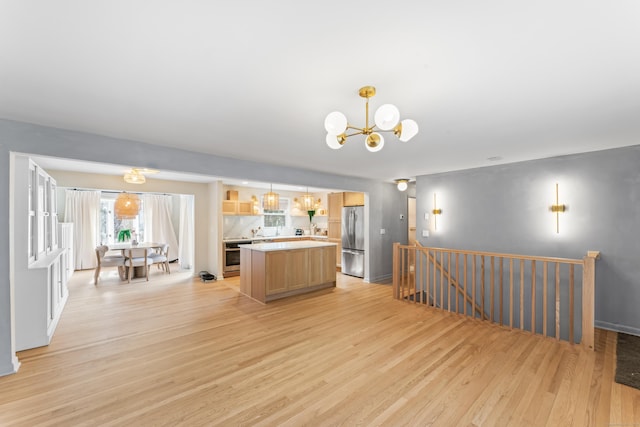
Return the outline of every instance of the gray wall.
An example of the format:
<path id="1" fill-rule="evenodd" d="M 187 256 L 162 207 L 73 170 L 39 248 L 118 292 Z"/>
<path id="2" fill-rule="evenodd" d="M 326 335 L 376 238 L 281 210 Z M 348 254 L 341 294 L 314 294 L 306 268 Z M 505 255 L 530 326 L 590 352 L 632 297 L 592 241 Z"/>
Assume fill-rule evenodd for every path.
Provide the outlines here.
<path id="1" fill-rule="evenodd" d="M 372 282 L 391 275 L 392 241 L 406 242 L 406 233 L 398 224 L 398 193 L 393 184 L 345 176 L 334 175 L 295 168 L 281 167 L 208 155 L 133 141 L 129 141 L 0 119 L 0 200 L 6 201 L 0 205 L 0 375 L 14 372 L 17 366 L 12 343 L 12 286 L 10 282 L 9 255 L 10 251 L 9 234 L 10 200 L 10 152 L 17 152 L 116 164 L 123 164 L 167 170 L 287 184 L 304 185 L 365 192 L 371 205 L 368 237 L 370 261 L 367 266 L 366 277 Z M 214 201 L 218 195 L 215 188 L 211 187 L 212 197 L 210 213 L 210 223 L 219 225 L 209 230 L 210 236 L 215 236 L 221 225 L 217 206 Z M 210 243 L 209 256 L 216 256 L 215 243 Z M 386 235 L 380 235 L 380 228 L 386 228 Z"/>
<path id="2" fill-rule="evenodd" d="M 433 194 L 437 196 L 437 204 L 443 211 L 437 220 L 437 230 L 431 230 L 429 238 L 419 237 L 420 243 L 426 246 L 572 258 L 582 258 L 590 250 L 601 251 L 601 257 L 596 263 L 596 326 L 640 335 L 640 235 L 638 228 L 640 217 L 640 145 L 624 148 L 490 167 L 418 177 L 416 185 L 418 235 L 430 225 L 433 215 L 426 221 L 423 213 L 433 210 Z M 548 209 L 555 202 L 555 183 L 559 184 L 559 202 L 568 205 L 567 212 L 560 214 L 560 233 L 556 234 L 555 217 Z"/>

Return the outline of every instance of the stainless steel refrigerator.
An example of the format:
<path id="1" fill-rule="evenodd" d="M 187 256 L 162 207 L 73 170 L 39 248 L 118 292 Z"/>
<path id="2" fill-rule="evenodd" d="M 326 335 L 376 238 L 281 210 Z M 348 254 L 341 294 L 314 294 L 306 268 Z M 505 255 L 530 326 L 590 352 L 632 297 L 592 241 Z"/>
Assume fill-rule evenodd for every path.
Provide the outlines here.
<path id="1" fill-rule="evenodd" d="M 344 207 L 342 211 L 342 250 L 341 269 L 342 273 L 358 277 L 364 277 L 364 206 L 355 206 L 353 207 Z"/>

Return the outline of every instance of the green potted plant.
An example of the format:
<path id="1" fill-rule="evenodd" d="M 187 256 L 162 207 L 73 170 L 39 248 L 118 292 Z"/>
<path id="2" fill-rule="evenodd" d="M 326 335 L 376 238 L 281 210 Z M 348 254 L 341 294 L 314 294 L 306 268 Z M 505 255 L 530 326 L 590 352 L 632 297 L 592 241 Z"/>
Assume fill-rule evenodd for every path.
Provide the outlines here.
<path id="1" fill-rule="evenodd" d="M 129 229 L 121 229 L 118 233 L 117 238 L 118 242 L 125 242 L 130 240 L 131 238 L 131 230 Z"/>

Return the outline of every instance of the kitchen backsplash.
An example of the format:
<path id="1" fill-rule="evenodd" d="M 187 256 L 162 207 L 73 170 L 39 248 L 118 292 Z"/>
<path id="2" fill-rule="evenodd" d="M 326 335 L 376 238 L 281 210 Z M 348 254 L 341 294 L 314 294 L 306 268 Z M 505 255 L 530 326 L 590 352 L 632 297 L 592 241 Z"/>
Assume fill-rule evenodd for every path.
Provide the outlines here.
<path id="1" fill-rule="evenodd" d="M 251 230 L 261 228 L 259 235 L 272 236 L 276 234 L 276 228 L 268 228 L 265 230 L 263 218 L 260 214 L 260 216 L 224 216 L 223 221 L 223 238 L 230 238 L 245 237 L 252 238 Z M 290 216 L 291 225 L 287 227 L 282 227 L 279 231 L 279 235 L 286 236 L 295 234 L 295 228 L 303 229 L 307 233 L 309 229 L 309 218 L 305 216 Z M 321 217 L 315 216 L 313 222 L 316 226 L 318 230 L 317 234 L 321 234 L 321 232 L 327 228 L 327 217 Z"/>

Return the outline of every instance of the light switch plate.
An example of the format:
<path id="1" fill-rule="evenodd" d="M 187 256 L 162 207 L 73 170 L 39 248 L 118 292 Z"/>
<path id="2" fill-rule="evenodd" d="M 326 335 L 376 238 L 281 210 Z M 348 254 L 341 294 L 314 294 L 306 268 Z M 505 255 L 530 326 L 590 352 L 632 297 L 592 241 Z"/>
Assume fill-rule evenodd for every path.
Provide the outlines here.
<path id="1" fill-rule="evenodd" d="M 429 231 L 427 230 L 422 230 L 422 237 L 429 237 Z"/>
<path id="2" fill-rule="evenodd" d="M 380 234 L 383 235 L 387 232 L 386 231 L 385 229 L 380 229 Z"/>
<path id="3" fill-rule="evenodd" d="M 425 212 L 424 215 L 424 219 L 427 220 L 429 219 L 429 213 Z"/>
<path id="4" fill-rule="evenodd" d="M 404 214 L 400 214 L 400 216 L 399 214 L 400 220 L 404 220 Z"/>

